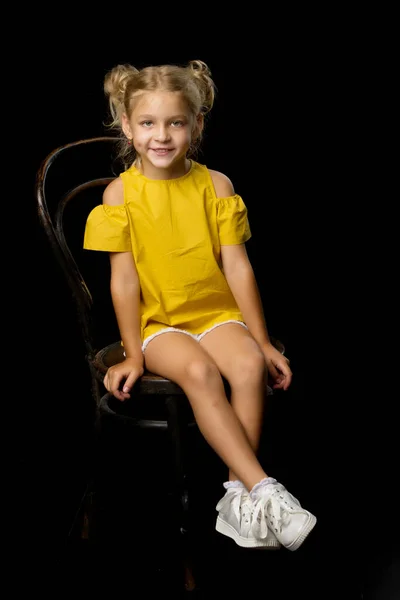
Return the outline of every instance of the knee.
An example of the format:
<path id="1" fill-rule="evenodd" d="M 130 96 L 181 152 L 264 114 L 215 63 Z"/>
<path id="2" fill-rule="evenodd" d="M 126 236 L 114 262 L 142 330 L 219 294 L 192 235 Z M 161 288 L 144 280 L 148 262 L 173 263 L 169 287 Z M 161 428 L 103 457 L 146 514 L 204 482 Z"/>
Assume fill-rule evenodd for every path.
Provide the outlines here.
<path id="1" fill-rule="evenodd" d="M 215 364 L 206 360 L 194 360 L 187 364 L 185 368 L 185 379 L 191 384 L 199 387 L 203 387 L 211 384 L 221 379 L 221 376 L 217 367 Z"/>
<path id="2" fill-rule="evenodd" d="M 256 350 L 252 352 L 238 355 L 235 360 L 232 372 L 229 378 L 231 386 L 240 386 L 247 385 L 251 383 L 262 384 L 264 381 L 266 370 L 265 358 L 261 351 Z"/>

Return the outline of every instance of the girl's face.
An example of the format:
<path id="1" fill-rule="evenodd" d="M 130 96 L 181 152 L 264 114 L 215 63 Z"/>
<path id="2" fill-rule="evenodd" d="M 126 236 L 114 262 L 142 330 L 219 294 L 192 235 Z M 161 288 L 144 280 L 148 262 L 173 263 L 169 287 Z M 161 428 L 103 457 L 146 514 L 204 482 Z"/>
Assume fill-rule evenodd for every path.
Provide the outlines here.
<path id="1" fill-rule="evenodd" d="M 145 92 L 136 99 L 133 111 L 130 118 L 123 114 L 123 126 L 125 135 L 131 139 L 135 149 L 140 157 L 143 174 L 153 179 L 166 179 L 182 175 L 187 171 L 186 156 L 192 140 L 193 118 L 182 95 L 178 92 L 156 91 L 158 92 Z"/>

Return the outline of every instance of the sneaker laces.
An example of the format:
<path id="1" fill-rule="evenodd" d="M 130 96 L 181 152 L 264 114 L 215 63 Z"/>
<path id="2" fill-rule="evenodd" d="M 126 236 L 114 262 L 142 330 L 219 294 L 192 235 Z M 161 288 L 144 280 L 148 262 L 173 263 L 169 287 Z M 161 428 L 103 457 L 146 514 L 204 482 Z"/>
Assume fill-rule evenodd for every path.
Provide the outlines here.
<path id="1" fill-rule="evenodd" d="M 280 533 L 282 529 L 282 525 L 286 525 L 290 522 L 291 514 L 297 511 L 300 504 L 296 498 L 289 494 L 283 485 L 269 484 L 262 488 L 253 503 L 254 511 L 253 518 L 252 531 L 255 536 L 262 539 L 266 538 L 268 534 L 267 515 L 276 533 Z"/>
<path id="2" fill-rule="evenodd" d="M 253 503 L 247 490 L 242 487 L 233 487 L 228 489 L 226 493 L 216 506 L 216 511 L 228 512 L 230 506 L 231 507 L 240 525 L 243 523 L 249 524 L 251 519 L 253 508 Z"/>
<path id="3" fill-rule="evenodd" d="M 246 494 L 242 494 L 242 501 L 240 506 L 241 516 L 241 523 L 250 524 L 251 524 L 252 517 L 253 513 L 253 504 L 251 499 L 249 495 L 245 493 Z"/>

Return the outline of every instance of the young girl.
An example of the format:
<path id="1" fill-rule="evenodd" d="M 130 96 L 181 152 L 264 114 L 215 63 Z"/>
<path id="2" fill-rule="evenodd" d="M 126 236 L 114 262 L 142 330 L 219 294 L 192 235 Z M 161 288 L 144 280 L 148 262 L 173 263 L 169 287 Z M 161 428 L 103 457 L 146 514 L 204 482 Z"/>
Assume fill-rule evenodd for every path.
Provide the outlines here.
<path id="1" fill-rule="evenodd" d="M 246 207 L 227 176 L 191 159 L 201 139 L 205 116 L 213 106 L 215 89 L 208 67 L 202 61 L 192 61 L 185 67 L 167 65 L 137 69 L 129 65 L 117 66 L 106 75 L 104 87 L 109 99 L 113 126 L 121 132 L 121 156 L 130 167 L 111 183 L 104 192 L 103 204 L 94 208 L 87 219 L 84 248 L 111 252 L 111 293 L 126 359 L 108 370 L 104 380 L 105 388 L 121 401 L 127 399 L 135 382 L 146 369 L 178 383 L 188 397 L 200 432 L 230 470 L 228 480 L 224 484 L 225 494 L 217 505 L 216 529 L 243 547 L 286 548 L 297 550 L 317 521 L 283 486 L 265 472 L 256 455 L 261 433 L 266 368 L 275 388 L 288 390 L 292 376 L 288 361 L 270 342 L 254 273 L 244 243 L 251 237 Z M 226 396 L 222 376 L 230 383 L 231 399 Z"/>

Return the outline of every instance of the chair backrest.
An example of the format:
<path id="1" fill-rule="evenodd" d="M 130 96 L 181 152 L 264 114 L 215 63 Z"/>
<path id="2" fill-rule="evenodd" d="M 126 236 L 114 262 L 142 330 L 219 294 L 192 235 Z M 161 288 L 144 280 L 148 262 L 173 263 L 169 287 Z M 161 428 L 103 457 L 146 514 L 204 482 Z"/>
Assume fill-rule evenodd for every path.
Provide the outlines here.
<path id="1" fill-rule="evenodd" d="M 97 351 L 107 345 L 119 340 L 119 334 L 111 299 L 108 274 L 110 270 L 108 253 L 83 250 L 83 237 L 87 217 L 91 209 L 102 202 L 102 194 L 107 184 L 113 180 L 125 167 L 118 162 L 116 152 L 119 139 L 114 137 L 97 137 L 77 141 L 57 148 L 46 157 L 42 163 L 36 177 L 36 198 L 39 218 L 50 244 L 51 249 L 64 275 L 75 303 L 87 359 L 92 361 Z"/>

